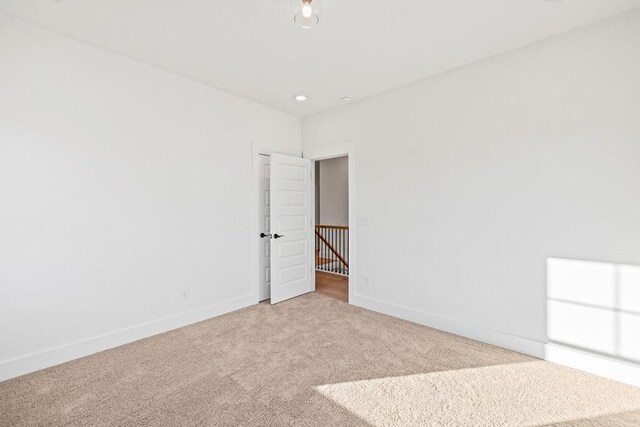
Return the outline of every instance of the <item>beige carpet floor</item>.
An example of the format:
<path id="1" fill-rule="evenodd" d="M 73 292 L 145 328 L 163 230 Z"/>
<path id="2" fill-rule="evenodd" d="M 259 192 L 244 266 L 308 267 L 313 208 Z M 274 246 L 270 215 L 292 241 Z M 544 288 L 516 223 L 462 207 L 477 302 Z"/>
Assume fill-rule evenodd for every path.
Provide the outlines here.
<path id="1" fill-rule="evenodd" d="M 140 425 L 167 426 L 460 426 L 640 426 L 640 389 L 348 305 L 320 294 L 310 294 L 274 306 L 263 304 L 5 382 L 0 384 L 0 426 L 77 425 L 135 426 Z"/>

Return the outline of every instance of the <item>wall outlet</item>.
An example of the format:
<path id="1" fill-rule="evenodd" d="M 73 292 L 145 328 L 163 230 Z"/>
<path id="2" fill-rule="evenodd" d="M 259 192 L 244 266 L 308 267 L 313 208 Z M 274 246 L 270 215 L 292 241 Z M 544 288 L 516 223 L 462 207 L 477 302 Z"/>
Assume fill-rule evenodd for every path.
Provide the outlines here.
<path id="1" fill-rule="evenodd" d="M 362 278 L 362 284 L 364 288 L 369 288 L 370 286 L 370 278 L 365 276 L 365 277 Z"/>
<path id="2" fill-rule="evenodd" d="M 190 298 L 190 290 L 189 288 L 185 288 L 181 290 L 181 298 L 182 300 L 186 300 Z"/>
<path id="3" fill-rule="evenodd" d="M 356 218 L 357 225 L 364 226 L 368 225 L 369 221 L 368 217 L 366 216 L 360 216 Z"/>

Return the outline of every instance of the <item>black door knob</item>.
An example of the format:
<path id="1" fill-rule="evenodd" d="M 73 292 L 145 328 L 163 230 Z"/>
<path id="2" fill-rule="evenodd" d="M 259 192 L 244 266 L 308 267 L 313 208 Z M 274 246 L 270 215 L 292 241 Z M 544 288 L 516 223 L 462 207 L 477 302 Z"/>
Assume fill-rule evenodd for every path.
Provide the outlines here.
<path id="1" fill-rule="evenodd" d="M 284 237 L 284 235 L 274 234 L 273 237 L 274 239 L 278 239 Z"/>
<path id="2" fill-rule="evenodd" d="M 271 237 L 271 234 L 260 233 L 260 237 L 263 238 L 267 237 Z"/>

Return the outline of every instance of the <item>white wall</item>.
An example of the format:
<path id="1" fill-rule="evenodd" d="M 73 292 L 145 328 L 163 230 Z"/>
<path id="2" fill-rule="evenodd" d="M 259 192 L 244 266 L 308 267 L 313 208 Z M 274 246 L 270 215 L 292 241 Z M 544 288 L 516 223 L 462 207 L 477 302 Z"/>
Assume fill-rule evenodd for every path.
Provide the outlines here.
<path id="1" fill-rule="evenodd" d="M 338 225 L 349 226 L 348 203 L 348 157 L 338 157 L 319 161 L 319 201 L 319 224 L 326 225 Z"/>
<path id="2" fill-rule="evenodd" d="M 250 237 L 252 141 L 300 152 L 301 120 L 156 69 L 0 16 L 0 379 L 5 378 L 228 311 L 258 301 L 250 282 Z M 181 300 L 181 289 L 190 288 L 190 300 Z"/>
<path id="3" fill-rule="evenodd" d="M 354 284 L 357 304 L 458 331 L 472 331 L 471 336 L 507 336 L 511 342 L 545 342 L 546 262 L 551 257 L 640 265 L 640 15 L 639 11 L 523 48 L 331 111 L 303 120 L 303 150 L 349 141 L 356 142 L 356 209 L 360 224 L 356 264 L 360 281 Z M 365 276 L 370 279 L 368 288 L 361 283 Z"/>

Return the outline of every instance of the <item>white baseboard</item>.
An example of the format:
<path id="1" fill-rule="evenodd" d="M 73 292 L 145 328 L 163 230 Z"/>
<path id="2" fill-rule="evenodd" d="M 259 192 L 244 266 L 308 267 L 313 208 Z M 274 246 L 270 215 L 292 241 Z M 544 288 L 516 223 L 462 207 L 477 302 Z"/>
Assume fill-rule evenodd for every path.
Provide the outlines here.
<path id="1" fill-rule="evenodd" d="M 349 302 L 357 306 L 458 335 L 549 361 L 632 385 L 640 386 L 640 365 L 630 363 L 554 344 L 550 344 L 496 330 L 491 329 L 400 305 L 389 303 L 372 298 L 354 295 Z"/>
<path id="2" fill-rule="evenodd" d="M 550 343 L 546 345 L 546 360 L 576 369 L 632 385 L 640 387 L 640 365 L 635 364 L 563 346 L 559 344 Z"/>
<path id="3" fill-rule="evenodd" d="M 399 305 L 389 303 L 372 298 L 354 295 L 350 302 L 357 306 L 476 340 L 591 373 L 636 386 L 640 386 L 640 365 L 617 360 L 554 344 L 549 344 L 464 322 L 454 319 Z M 39 352 L 0 362 L 0 381 L 6 380 L 86 356 L 155 335 L 202 321 L 255 304 L 256 296 L 249 295 L 206 307 L 164 318 Z"/>
<path id="4" fill-rule="evenodd" d="M 545 354 L 545 343 L 468 323 L 451 318 L 438 315 L 396 304 L 388 303 L 377 299 L 355 295 L 350 302 L 357 306 L 389 315 L 440 330 L 525 354 L 543 359 Z"/>
<path id="5" fill-rule="evenodd" d="M 175 329 L 199 322 L 255 304 L 256 300 L 256 295 L 248 295 L 191 311 L 159 319 L 83 340 L 74 342 L 57 347 L 0 362 L 0 382 L 86 356 Z"/>

